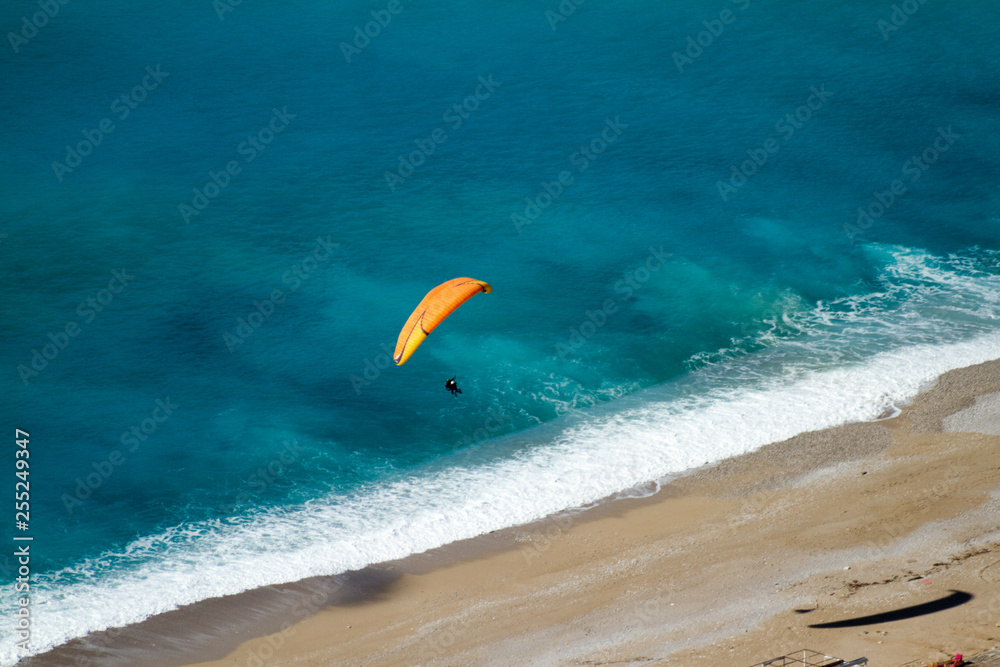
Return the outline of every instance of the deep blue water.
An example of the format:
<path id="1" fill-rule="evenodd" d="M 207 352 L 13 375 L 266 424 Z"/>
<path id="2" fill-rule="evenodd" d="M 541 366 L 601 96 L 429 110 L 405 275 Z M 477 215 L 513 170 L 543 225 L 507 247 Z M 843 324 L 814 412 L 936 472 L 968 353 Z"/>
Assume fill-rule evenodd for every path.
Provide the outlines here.
<path id="1" fill-rule="evenodd" d="M 65 4 L 49 18 L 36 2 L 9 3 L 0 12 L 6 40 L 0 67 L 4 160 L 0 216 L 3 328 L 0 420 L 10 432 L 7 484 L 15 485 L 14 429 L 30 432 L 30 528 L 18 532 L 11 507 L 0 539 L 31 535 L 32 651 L 205 597 L 362 566 L 574 506 L 810 428 L 876 417 L 947 369 L 999 356 L 1000 64 L 1000 6 L 992 3 L 761 2 L 584 4 L 560 21 L 557 3 L 221 3 L 201 2 Z M 428 289 L 458 275 L 489 281 L 494 291 L 465 303 L 401 368 L 388 361 L 401 325 Z M 2 629 L 4 662 L 21 655 L 12 622 Z M 455 399 L 441 385 L 454 374 L 464 393 Z M 13 585 L 3 587 L 4 607 L 16 607 Z"/>

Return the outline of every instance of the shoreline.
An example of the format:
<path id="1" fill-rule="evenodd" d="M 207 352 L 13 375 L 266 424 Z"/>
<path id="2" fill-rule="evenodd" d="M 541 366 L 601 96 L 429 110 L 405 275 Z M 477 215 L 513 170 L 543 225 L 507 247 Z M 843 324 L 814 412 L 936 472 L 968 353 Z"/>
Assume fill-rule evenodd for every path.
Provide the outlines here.
<path id="1" fill-rule="evenodd" d="M 577 664 L 586 661 L 632 664 L 717 664 L 720 654 L 735 665 L 752 664 L 805 646 L 850 659 L 864 655 L 889 667 L 914 659 L 936 659 L 949 650 L 970 653 L 996 644 L 1000 628 L 1000 531 L 1000 436 L 988 435 L 1000 419 L 990 417 L 991 396 L 1000 390 L 1000 360 L 947 372 L 893 418 L 806 433 L 668 480 L 650 497 L 607 499 L 588 509 L 571 511 L 341 575 L 314 578 L 203 601 L 122 628 L 93 634 L 23 661 L 21 665 L 117 664 L 226 666 L 264 664 L 347 665 L 440 664 Z M 970 592 L 973 600 L 959 608 L 901 622 L 842 630 L 807 627 L 939 598 L 952 589 Z M 942 634 L 967 643 L 953 648 L 923 641 L 952 616 L 958 619 Z"/>

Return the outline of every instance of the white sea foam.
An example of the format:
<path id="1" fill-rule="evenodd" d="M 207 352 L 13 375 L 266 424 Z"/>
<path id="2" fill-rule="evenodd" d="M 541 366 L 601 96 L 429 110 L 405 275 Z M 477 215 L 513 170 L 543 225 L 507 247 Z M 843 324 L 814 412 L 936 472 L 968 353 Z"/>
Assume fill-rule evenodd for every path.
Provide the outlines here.
<path id="1" fill-rule="evenodd" d="M 39 651 L 93 631 L 125 624 L 196 601 L 266 585 L 356 569 L 587 504 L 665 476 L 753 450 L 802 432 L 882 416 L 946 371 L 1000 357 L 1000 337 L 994 323 L 998 277 L 898 249 L 883 291 L 791 316 L 798 334 L 776 336 L 754 354 L 736 358 L 726 353 L 707 366 L 703 360 L 684 382 L 652 388 L 593 411 L 490 443 L 489 447 L 511 453 L 507 457 L 443 461 L 418 473 L 371 485 L 351 496 L 320 498 L 298 507 L 270 510 L 233 520 L 181 526 L 132 542 L 124 553 L 110 553 L 56 573 L 39 575 L 33 594 L 32 648 Z M 5 639 L 0 661 L 14 663 L 13 642 Z M 952 318 L 929 319 L 946 304 Z"/>

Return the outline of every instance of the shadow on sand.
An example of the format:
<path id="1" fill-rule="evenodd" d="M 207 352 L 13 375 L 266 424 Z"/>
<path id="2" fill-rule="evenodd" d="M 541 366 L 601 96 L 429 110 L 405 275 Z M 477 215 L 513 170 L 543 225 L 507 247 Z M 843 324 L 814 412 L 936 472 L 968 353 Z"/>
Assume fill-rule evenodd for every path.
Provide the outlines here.
<path id="1" fill-rule="evenodd" d="M 975 597 L 971 594 L 961 591 L 952 590 L 950 595 L 928 602 L 868 616 L 825 623 L 810 625 L 809 628 L 839 628 L 854 627 L 903 620 L 946 610 L 966 603 Z"/>

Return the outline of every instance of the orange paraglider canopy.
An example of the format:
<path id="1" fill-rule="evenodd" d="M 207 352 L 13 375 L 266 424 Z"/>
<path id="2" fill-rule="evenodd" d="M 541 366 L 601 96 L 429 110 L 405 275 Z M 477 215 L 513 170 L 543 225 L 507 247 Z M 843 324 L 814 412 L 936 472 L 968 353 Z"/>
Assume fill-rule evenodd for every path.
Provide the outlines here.
<path id="1" fill-rule="evenodd" d="M 489 293 L 492 289 L 488 283 L 470 278 L 464 277 L 450 280 L 432 289 L 421 301 L 409 317 L 400 333 L 394 353 L 394 361 L 398 365 L 405 363 L 426 337 L 437 326 L 455 310 L 473 296 L 479 293 Z"/>

